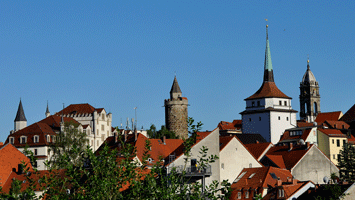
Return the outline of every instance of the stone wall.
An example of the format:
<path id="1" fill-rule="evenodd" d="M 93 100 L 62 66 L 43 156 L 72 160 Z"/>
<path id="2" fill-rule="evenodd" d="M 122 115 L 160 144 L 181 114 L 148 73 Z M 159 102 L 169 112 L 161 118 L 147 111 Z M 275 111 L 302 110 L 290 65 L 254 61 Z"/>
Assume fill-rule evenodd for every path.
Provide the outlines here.
<path id="1" fill-rule="evenodd" d="M 188 100 L 185 98 L 186 99 L 180 98 L 176 99 L 172 99 L 174 100 L 169 99 L 165 100 L 165 123 L 168 130 L 172 131 L 181 138 L 187 138 L 188 136 L 188 123 L 187 125 L 188 111 L 187 107 L 188 105 Z"/>

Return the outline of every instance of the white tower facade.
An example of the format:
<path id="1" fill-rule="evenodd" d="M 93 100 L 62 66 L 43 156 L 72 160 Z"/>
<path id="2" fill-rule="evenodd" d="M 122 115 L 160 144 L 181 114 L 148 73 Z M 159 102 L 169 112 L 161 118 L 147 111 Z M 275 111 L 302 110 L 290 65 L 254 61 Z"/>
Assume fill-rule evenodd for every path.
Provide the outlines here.
<path id="1" fill-rule="evenodd" d="M 286 129 L 292 128 L 296 127 L 296 115 L 297 111 L 293 110 L 291 104 L 291 98 L 286 95 L 278 89 L 274 81 L 273 70 L 269 42 L 267 33 L 264 67 L 264 77 L 263 84 L 257 92 L 251 96 L 245 99 L 246 103 L 246 107 L 245 111 L 241 112 L 242 118 L 242 130 L 243 134 L 251 133 L 254 134 L 260 134 L 269 142 L 276 144 Z"/>

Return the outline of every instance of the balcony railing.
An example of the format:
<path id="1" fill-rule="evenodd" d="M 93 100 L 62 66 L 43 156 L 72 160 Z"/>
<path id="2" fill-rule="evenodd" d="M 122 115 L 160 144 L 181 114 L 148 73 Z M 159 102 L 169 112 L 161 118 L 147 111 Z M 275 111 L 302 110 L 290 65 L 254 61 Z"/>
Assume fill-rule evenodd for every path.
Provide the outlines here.
<path id="1" fill-rule="evenodd" d="M 212 175 L 211 166 L 209 165 L 204 166 L 206 167 L 198 166 L 187 166 L 185 170 L 185 176 L 205 176 Z M 184 172 L 184 166 L 182 165 L 178 165 L 180 166 L 175 166 L 169 167 L 168 166 L 167 171 L 169 175 L 175 168 L 175 172 L 181 174 Z"/>

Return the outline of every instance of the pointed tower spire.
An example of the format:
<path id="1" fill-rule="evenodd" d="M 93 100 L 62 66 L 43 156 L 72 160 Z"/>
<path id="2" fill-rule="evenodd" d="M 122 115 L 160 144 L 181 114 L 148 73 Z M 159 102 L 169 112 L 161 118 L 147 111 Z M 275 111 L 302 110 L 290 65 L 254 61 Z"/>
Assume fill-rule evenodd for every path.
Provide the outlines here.
<path id="1" fill-rule="evenodd" d="M 25 116 L 21 100 L 20 98 L 20 102 L 18 108 L 18 109 L 15 120 L 14 119 L 15 123 L 17 121 L 27 121 L 27 120 Z"/>
<path id="2" fill-rule="evenodd" d="M 171 99 L 175 99 L 179 97 L 181 97 L 182 93 L 176 78 L 176 75 L 174 78 L 173 84 L 171 89 L 170 94 Z"/>
<path id="3" fill-rule="evenodd" d="M 48 116 L 49 118 L 50 114 L 48 104 L 48 99 L 47 102 L 47 106 L 45 114 L 47 118 Z"/>
<path id="4" fill-rule="evenodd" d="M 18 108 L 18 109 L 14 122 L 14 130 L 15 132 L 24 128 L 27 126 L 27 120 L 25 116 L 23 108 L 21 99 L 20 98 L 20 102 Z"/>
<path id="5" fill-rule="evenodd" d="M 264 70 L 264 82 L 274 82 L 273 70 L 271 56 L 269 43 L 268 34 L 268 25 L 266 25 L 266 48 L 265 53 Z"/>

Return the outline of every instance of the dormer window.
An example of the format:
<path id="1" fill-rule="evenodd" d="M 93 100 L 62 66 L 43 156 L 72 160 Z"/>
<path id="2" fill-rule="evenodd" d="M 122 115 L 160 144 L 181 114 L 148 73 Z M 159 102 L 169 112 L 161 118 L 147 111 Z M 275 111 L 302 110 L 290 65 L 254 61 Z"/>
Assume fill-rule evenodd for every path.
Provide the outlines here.
<path id="1" fill-rule="evenodd" d="M 51 137 L 51 141 L 54 142 L 55 142 L 55 136 L 53 134 Z"/>
<path id="2" fill-rule="evenodd" d="M 255 106 L 255 102 L 253 100 L 252 105 L 253 108 Z"/>
<path id="3" fill-rule="evenodd" d="M 260 107 L 260 101 L 257 101 L 257 106 Z"/>
<path id="4" fill-rule="evenodd" d="M 282 101 L 279 101 L 279 105 L 282 106 Z"/>
<path id="5" fill-rule="evenodd" d="M 284 101 L 284 106 L 287 106 L 287 101 Z"/>
<path id="6" fill-rule="evenodd" d="M 284 197 L 284 190 L 283 189 L 279 189 L 279 197 Z"/>
<path id="7" fill-rule="evenodd" d="M 40 136 L 36 135 L 34 137 L 34 143 L 38 143 L 39 141 L 39 137 Z"/>
<path id="8" fill-rule="evenodd" d="M 14 138 L 12 137 L 9 138 L 9 143 L 12 144 L 14 144 Z"/>
<path id="9" fill-rule="evenodd" d="M 47 142 L 50 142 L 50 135 L 47 135 Z"/>
<path id="10" fill-rule="evenodd" d="M 20 142 L 21 144 L 25 144 L 27 141 L 27 137 L 25 136 L 21 136 L 20 138 Z"/>

